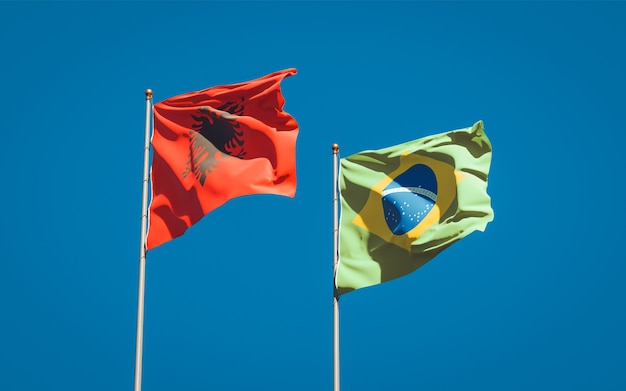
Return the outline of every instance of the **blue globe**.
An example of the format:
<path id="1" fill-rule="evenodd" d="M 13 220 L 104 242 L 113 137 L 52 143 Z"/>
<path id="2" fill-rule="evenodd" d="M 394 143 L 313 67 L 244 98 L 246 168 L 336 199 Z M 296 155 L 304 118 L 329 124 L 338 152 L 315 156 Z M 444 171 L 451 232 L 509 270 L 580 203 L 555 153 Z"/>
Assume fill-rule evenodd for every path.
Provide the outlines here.
<path id="1" fill-rule="evenodd" d="M 386 223 L 394 235 L 402 235 L 408 232 L 417 226 L 426 216 L 432 209 L 436 202 L 437 192 L 437 184 L 436 177 L 433 170 L 429 167 L 423 164 L 418 164 L 411 167 L 398 176 L 383 190 L 382 197 L 382 201 L 385 218 Z"/>

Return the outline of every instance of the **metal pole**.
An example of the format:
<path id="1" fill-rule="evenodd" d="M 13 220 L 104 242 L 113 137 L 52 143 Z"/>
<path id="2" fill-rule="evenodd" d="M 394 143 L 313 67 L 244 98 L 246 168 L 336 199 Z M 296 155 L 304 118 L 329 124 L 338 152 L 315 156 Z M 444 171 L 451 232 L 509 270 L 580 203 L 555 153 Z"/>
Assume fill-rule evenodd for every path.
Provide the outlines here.
<path id="1" fill-rule="evenodd" d="M 334 330 L 333 335 L 334 345 L 333 349 L 334 353 L 334 391 L 340 391 L 339 341 L 339 297 L 336 285 L 336 279 L 338 263 L 338 177 L 338 154 L 339 148 L 338 144 L 332 144 L 333 154 L 333 190 L 334 195 L 333 202 L 333 220 L 334 228 L 333 232 L 334 244 L 334 259 L 333 263 L 334 267 L 334 298 L 333 302 L 334 314 Z"/>
<path id="2" fill-rule="evenodd" d="M 146 250 L 146 245 L 145 247 L 147 229 L 148 197 L 149 165 L 150 129 L 152 90 L 147 88 L 145 92 L 146 98 L 146 113 L 145 132 L 144 155 L 142 202 L 141 228 L 140 243 L 139 272 L 137 318 L 136 341 L 135 375 L 134 390 L 141 391 L 142 371 L 143 332 L 144 316 L 145 278 Z"/>

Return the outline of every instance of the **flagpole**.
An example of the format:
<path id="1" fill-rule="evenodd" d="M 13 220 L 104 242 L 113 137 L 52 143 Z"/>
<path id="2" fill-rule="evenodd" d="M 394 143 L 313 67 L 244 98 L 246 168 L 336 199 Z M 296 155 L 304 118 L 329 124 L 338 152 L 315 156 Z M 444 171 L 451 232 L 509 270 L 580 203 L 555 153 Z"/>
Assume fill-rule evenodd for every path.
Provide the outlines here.
<path id="1" fill-rule="evenodd" d="M 336 285 L 336 280 L 338 261 L 338 177 L 338 158 L 339 144 L 332 144 L 333 156 L 333 190 L 334 195 L 333 202 L 333 223 L 334 227 L 333 231 L 334 245 L 334 259 L 333 263 L 334 275 L 333 281 L 334 287 L 334 297 L 333 301 L 334 317 L 333 345 L 334 357 L 334 391 L 340 391 L 339 340 L 339 296 Z"/>
<path id="2" fill-rule="evenodd" d="M 143 334 L 144 312 L 145 282 L 146 247 L 145 244 L 147 230 L 148 192 L 149 170 L 150 125 L 151 113 L 152 90 L 147 88 L 145 92 L 146 98 L 146 112 L 144 150 L 143 183 L 142 192 L 142 206 L 141 225 L 140 246 L 139 269 L 138 295 L 137 318 L 136 341 L 135 374 L 134 391 L 141 391 L 142 369 Z"/>

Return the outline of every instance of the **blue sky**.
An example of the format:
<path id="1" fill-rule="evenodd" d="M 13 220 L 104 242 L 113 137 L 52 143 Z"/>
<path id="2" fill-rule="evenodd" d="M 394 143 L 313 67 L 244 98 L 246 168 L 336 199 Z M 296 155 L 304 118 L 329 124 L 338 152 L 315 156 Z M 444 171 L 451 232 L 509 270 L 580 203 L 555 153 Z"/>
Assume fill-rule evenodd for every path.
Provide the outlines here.
<path id="1" fill-rule="evenodd" d="M 0 390 L 121 390 L 133 388 L 140 224 L 145 88 L 153 88 L 155 101 L 211 86 L 249 80 L 280 69 L 295 67 L 299 72 L 282 83 L 286 109 L 301 125 L 297 148 L 298 188 L 294 199 L 263 194 L 235 199 L 206 216 L 182 236 L 148 253 L 143 372 L 143 390 L 332 390 L 332 143 L 339 143 L 341 156 L 394 145 L 435 133 L 466 127 L 482 118 L 494 150 L 488 190 L 496 217 L 484 232 L 472 233 L 413 274 L 384 284 L 349 293 L 341 298 L 341 390 L 621 390 L 626 388 L 626 270 L 623 243 L 622 171 L 626 129 L 625 2 L 0 2 L 0 92 L 3 182 L 0 257 Z"/>

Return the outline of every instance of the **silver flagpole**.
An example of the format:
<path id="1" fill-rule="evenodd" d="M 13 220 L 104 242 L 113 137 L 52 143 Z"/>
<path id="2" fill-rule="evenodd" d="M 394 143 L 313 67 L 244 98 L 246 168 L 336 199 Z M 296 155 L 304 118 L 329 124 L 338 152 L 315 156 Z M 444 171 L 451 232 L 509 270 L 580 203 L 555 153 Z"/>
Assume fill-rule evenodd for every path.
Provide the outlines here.
<path id="1" fill-rule="evenodd" d="M 333 183 L 334 196 L 333 203 L 333 219 L 334 229 L 333 233 L 334 241 L 334 279 L 334 298 L 333 302 L 334 312 L 334 330 L 333 334 L 334 338 L 334 391 L 340 391 L 339 341 L 339 295 L 337 290 L 336 281 L 338 262 L 338 154 L 339 148 L 338 144 L 332 144 L 333 154 L 333 172 L 334 176 Z"/>
<path id="2" fill-rule="evenodd" d="M 146 251 L 145 243 L 147 230 L 148 196 L 149 166 L 150 129 L 152 90 L 147 88 L 145 92 L 146 98 L 146 113 L 145 130 L 144 155 L 142 202 L 141 229 L 140 242 L 139 273 L 137 318 L 136 341 L 135 375 L 134 390 L 141 391 L 142 371 L 143 330 L 144 318 L 145 277 Z"/>

